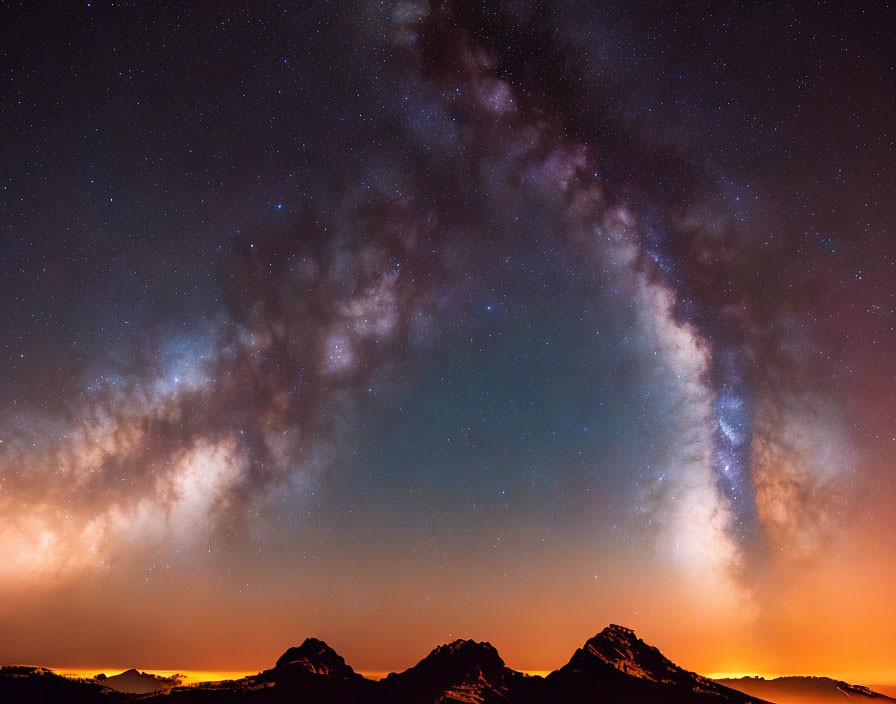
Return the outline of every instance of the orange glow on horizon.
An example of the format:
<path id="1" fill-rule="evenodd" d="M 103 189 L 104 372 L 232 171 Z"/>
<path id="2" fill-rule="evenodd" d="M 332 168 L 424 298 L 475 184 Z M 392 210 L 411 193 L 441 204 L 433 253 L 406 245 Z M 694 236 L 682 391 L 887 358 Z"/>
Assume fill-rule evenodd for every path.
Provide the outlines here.
<path id="1" fill-rule="evenodd" d="M 710 679 L 737 679 L 749 677 L 771 680 L 786 677 L 825 677 L 874 688 L 874 684 L 887 687 L 896 687 L 896 677 L 891 673 L 884 673 L 857 681 L 847 675 L 834 673 L 817 674 L 769 673 L 750 671 L 727 671 L 723 672 L 699 673 Z M 179 677 L 183 685 L 239 679 L 256 674 L 260 670 L 233 670 L 227 671 L 138 668 L 139 671 L 164 677 Z M 49 669 L 62 676 L 78 679 L 93 679 L 97 674 L 104 673 L 108 676 L 119 674 L 131 668 L 114 667 L 78 668 L 54 667 Z M 372 680 L 381 680 L 394 671 L 375 670 L 357 670 L 358 674 Z M 517 670 L 527 675 L 545 677 L 554 670 Z"/>
<path id="2" fill-rule="evenodd" d="M 258 670 L 216 671 L 158 669 L 137 667 L 139 671 L 168 678 L 176 676 L 181 679 L 181 684 L 194 684 L 202 682 L 217 682 L 227 680 L 241 679 L 246 676 L 257 674 Z M 112 667 L 108 668 L 76 668 L 54 667 L 49 669 L 62 676 L 78 679 L 91 679 L 101 673 L 111 676 L 120 674 L 131 668 Z"/>

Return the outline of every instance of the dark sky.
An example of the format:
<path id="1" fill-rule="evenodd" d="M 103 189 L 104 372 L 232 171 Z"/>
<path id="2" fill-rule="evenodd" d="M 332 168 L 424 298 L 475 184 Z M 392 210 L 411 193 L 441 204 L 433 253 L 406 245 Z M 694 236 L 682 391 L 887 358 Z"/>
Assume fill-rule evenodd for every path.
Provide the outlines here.
<path id="1" fill-rule="evenodd" d="M 306 634 L 324 637 L 361 670 L 400 668 L 452 633 L 492 639 L 513 666 L 547 669 L 611 620 L 634 626 L 687 665 L 706 671 L 820 672 L 896 680 L 891 593 L 896 587 L 894 355 L 894 226 L 896 90 L 891 9 L 887 3 L 590 2 L 116 3 L 3 3 L 0 300 L 0 592 L 0 661 L 255 668 Z M 375 635 L 396 632 L 391 648 Z"/>

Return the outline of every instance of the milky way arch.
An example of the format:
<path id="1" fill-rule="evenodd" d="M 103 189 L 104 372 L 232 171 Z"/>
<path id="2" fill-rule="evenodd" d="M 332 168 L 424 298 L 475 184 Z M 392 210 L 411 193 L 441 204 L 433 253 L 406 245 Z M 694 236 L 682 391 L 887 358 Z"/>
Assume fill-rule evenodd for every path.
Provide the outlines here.
<path id="1" fill-rule="evenodd" d="M 418 355 L 461 333 L 498 277 L 539 276 L 545 271 L 583 279 L 602 303 L 613 299 L 634 317 L 636 344 L 668 391 L 664 397 L 679 437 L 640 478 L 641 510 L 657 528 L 656 540 L 679 568 L 743 602 L 751 599 L 739 576 L 772 545 L 799 551 L 813 550 L 838 498 L 835 479 L 845 464 L 845 444 L 835 438 L 836 414 L 797 383 L 806 345 L 791 333 L 801 326 L 782 291 L 775 260 L 789 243 L 772 233 L 757 233 L 724 198 L 730 182 L 710 168 L 625 129 L 611 110 L 583 115 L 577 70 L 548 29 L 553 20 L 539 13 L 527 19 L 482 14 L 473 6 L 441 4 L 432 9 L 408 1 L 384 15 L 376 10 L 367 40 L 383 55 L 369 87 L 388 108 L 342 151 L 337 140 L 303 166 L 309 185 L 294 201 L 276 206 L 291 218 L 239 236 L 219 267 L 220 303 L 204 328 L 156 339 L 146 355 L 118 372 L 92 372 L 87 389 L 62 416 L 31 410 L 4 418 L 3 478 L 5 579 L 19 583 L 43 574 L 106 567 L 134 536 L 149 544 L 200 545 L 213 532 L 251 523 L 271 502 L 292 513 L 325 475 L 338 471 L 337 431 L 370 387 L 387 382 L 397 360 Z M 820 486 L 828 490 L 829 502 L 806 500 Z M 346 117 L 334 106 L 329 118 L 337 124 Z M 74 495 L 79 508 L 65 508 Z"/>

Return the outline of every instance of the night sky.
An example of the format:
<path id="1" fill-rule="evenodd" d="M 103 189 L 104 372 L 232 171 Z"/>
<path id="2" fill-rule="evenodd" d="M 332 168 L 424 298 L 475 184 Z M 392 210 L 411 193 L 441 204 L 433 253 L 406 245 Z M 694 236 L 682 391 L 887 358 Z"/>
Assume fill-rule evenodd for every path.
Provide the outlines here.
<path id="1" fill-rule="evenodd" d="M 260 669 L 307 636 L 323 637 L 360 671 L 407 668 L 437 644 L 460 636 L 490 640 L 514 668 L 551 670 L 610 621 L 626 624 L 682 665 L 703 672 L 807 673 L 896 682 L 896 436 L 896 202 L 894 26 L 887 3 L 492 1 L 2 3 L 0 275 L 0 663 Z"/>

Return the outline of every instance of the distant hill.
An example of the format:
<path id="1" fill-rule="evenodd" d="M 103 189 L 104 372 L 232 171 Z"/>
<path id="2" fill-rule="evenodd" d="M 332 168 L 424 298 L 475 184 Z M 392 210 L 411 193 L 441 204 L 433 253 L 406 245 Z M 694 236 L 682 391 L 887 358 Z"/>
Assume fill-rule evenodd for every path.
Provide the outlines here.
<path id="1" fill-rule="evenodd" d="M 824 677 L 805 677 L 795 676 L 769 679 L 758 677 L 750 677 L 716 680 L 721 684 L 748 694 L 770 700 L 778 704 L 844 704 L 849 701 L 856 703 L 873 704 L 885 704 L 896 703 L 896 700 L 865 686 L 855 685 Z"/>
<path id="2" fill-rule="evenodd" d="M 165 677 L 145 672 L 141 672 L 132 668 L 117 675 L 107 676 L 103 674 L 97 675 L 94 680 L 106 686 L 121 692 L 139 694 L 160 691 L 167 691 L 180 684 L 181 680 L 176 677 Z"/>

